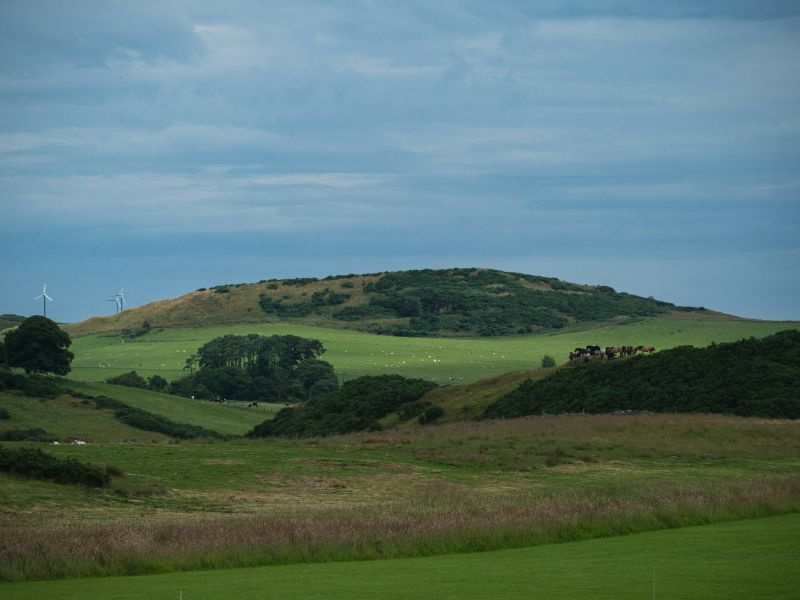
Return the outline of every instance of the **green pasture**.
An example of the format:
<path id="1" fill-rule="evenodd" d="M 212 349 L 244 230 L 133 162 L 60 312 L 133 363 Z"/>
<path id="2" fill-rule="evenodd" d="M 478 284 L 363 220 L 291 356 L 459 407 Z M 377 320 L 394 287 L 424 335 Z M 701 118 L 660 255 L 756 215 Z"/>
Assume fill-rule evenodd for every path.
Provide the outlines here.
<path id="1" fill-rule="evenodd" d="M 345 599 L 457 598 L 461 600 L 497 598 L 514 599 L 646 599 L 675 598 L 712 599 L 784 599 L 800 597 L 800 569 L 796 568 L 800 549 L 800 514 L 779 516 L 529 548 L 422 558 L 278 566 L 132 577 L 120 577 L 0 584 L 0 591 L 6 600 L 58 598 L 63 600 L 93 598 L 114 599 L 237 600 L 310 598 Z"/>
<path id="2" fill-rule="evenodd" d="M 93 396 L 107 396 L 121 401 L 133 407 L 164 416 L 176 422 L 194 424 L 223 434 L 243 435 L 255 425 L 274 415 L 284 405 L 266 404 L 262 403 L 257 407 L 249 407 L 247 402 L 228 401 L 224 404 L 220 404 L 123 386 L 97 382 L 75 382 L 70 384 L 71 389 Z"/>
<path id="3" fill-rule="evenodd" d="M 717 482 L 749 481 L 761 477 L 790 477 L 800 473 L 800 427 L 796 422 L 693 415 L 574 416 L 477 423 L 454 423 L 433 427 L 305 440 L 287 439 L 151 443 L 159 437 L 142 431 L 132 435 L 138 443 L 91 443 L 85 446 L 47 446 L 47 451 L 63 458 L 70 457 L 102 465 L 111 464 L 126 473 L 109 491 L 77 492 L 67 486 L 0 475 L 0 527 L 126 520 L 145 514 L 157 518 L 177 515 L 248 514 L 297 509 L 350 508 L 417 502 L 421 496 L 463 494 L 491 499 L 574 490 L 616 490 L 621 495 L 657 485 L 713 485 Z M 37 413 L 54 401 L 27 400 Z M 35 423 L 23 421 L 15 404 L 9 410 L 23 427 Z M 73 408 L 77 415 L 69 417 L 74 424 L 88 409 Z M 151 495 L 153 488 L 165 493 Z"/>
<path id="4" fill-rule="evenodd" d="M 34 398 L 10 392 L 0 392 L 0 406 L 10 412 L 11 419 L 0 422 L 0 429 L 25 429 L 38 428 L 63 441 L 75 438 L 91 442 L 114 443 L 133 440 L 148 442 L 160 442 L 170 439 L 161 434 L 139 430 L 120 423 L 113 416 L 113 410 L 97 410 L 92 401 L 63 396 L 54 399 Z M 246 402 L 229 401 L 224 405 L 137 389 L 97 382 L 74 382 L 69 384 L 72 390 L 91 396 L 104 396 L 119 400 L 130 406 L 166 417 L 176 422 L 196 425 L 227 435 L 243 435 L 259 423 L 272 416 L 282 405 L 261 404 L 257 407 L 248 407 Z"/>
<path id="5" fill-rule="evenodd" d="M 158 374 L 172 381 L 188 373 L 184 370 L 185 360 L 210 339 L 227 334 L 294 335 L 321 340 L 326 350 L 324 359 L 332 363 L 341 379 L 385 373 L 392 373 L 450 383 L 468 382 L 508 372 L 536 368 L 545 354 L 553 356 L 558 363 L 565 363 L 571 349 L 588 345 L 654 345 L 658 350 L 683 345 L 705 346 L 712 342 L 727 342 L 749 337 L 763 337 L 778 331 L 800 326 L 799 322 L 772 322 L 733 320 L 684 320 L 671 316 L 612 324 L 584 325 L 549 333 L 507 337 L 477 338 L 416 338 L 383 336 L 338 329 L 286 324 L 256 324 L 156 330 L 123 344 L 118 336 L 95 335 L 75 338 L 71 348 L 75 355 L 69 377 L 84 381 L 103 381 L 109 377 L 133 370 L 146 377 Z"/>

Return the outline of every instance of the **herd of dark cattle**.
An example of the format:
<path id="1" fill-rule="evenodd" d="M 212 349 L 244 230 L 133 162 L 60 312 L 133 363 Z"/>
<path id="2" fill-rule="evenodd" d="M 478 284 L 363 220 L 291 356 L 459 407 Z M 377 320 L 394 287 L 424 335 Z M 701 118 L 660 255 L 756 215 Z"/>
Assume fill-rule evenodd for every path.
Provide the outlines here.
<path id="1" fill-rule="evenodd" d="M 628 357 L 633 356 L 640 352 L 649 354 L 655 351 L 655 347 L 651 346 L 626 346 L 601 348 L 600 346 L 590 345 L 583 348 L 577 348 L 573 351 L 569 353 L 569 361 L 580 359 L 587 361 L 593 359 L 602 359 L 611 360 L 618 356 L 623 357 Z"/>

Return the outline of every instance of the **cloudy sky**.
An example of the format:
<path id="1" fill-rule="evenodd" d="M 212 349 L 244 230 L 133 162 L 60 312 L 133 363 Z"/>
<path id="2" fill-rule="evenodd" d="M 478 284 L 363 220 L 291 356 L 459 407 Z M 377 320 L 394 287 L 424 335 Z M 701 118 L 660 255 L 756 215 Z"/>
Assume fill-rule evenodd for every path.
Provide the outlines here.
<path id="1" fill-rule="evenodd" d="M 30 315 L 42 309 L 33 299 L 45 282 L 53 299 L 47 315 L 65 322 L 113 312 L 108 298 L 122 287 L 132 306 L 202 287 L 280 277 L 313 276 L 418 268 L 481 266 L 552 276 L 757 318 L 800 319 L 800 4 L 794 1 L 694 0 L 640 2 L 482 0 L 263 2 L 1 0 L 0 15 L 0 311 Z"/>

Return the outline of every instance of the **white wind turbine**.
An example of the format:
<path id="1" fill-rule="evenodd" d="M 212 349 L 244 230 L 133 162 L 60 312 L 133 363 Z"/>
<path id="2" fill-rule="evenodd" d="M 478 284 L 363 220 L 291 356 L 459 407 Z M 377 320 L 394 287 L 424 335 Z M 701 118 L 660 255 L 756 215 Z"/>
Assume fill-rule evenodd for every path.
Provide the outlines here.
<path id="1" fill-rule="evenodd" d="M 54 300 L 46 294 L 46 282 L 43 286 L 43 290 L 41 295 L 34 298 L 34 300 L 42 299 L 43 305 L 43 316 L 47 317 L 46 316 L 46 302 Z"/>
<path id="2" fill-rule="evenodd" d="M 115 313 L 118 313 L 120 309 L 119 308 L 119 298 L 115 296 L 116 297 L 106 299 L 106 301 L 115 303 Z"/>
<path id="3" fill-rule="evenodd" d="M 115 302 L 116 308 L 116 313 L 122 312 L 126 304 L 124 296 L 124 291 L 121 289 L 119 293 L 115 294 L 113 297 L 105 300 L 111 302 Z"/>

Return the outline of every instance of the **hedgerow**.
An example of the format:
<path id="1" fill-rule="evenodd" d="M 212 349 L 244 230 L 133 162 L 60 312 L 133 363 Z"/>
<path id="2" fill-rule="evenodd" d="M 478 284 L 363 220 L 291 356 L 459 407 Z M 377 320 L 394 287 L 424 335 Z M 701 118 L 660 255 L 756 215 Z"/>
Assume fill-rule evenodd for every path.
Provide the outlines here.
<path id="1" fill-rule="evenodd" d="M 223 438 L 222 434 L 199 426 L 183 423 L 177 423 L 163 416 L 132 407 L 117 400 L 101 396 L 92 399 L 97 409 L 114 409 L 114 417 L 119 421 L 132 427 L 146 431 L 150 431 L 181 439 L 189 439 L 202 437 L 209 438 Z"/>
<path id="2" fill-rule="evenodd" d="M 0 471 L 20 475 L 67 484 L 76 484 L 91 487 L 104 487 L 110 482 L 110 477 L 102 468 L 82 462 L 72 458 L 62 459 L 46 453 L 37 448 L 8 448 L 0 445 Z"/>

